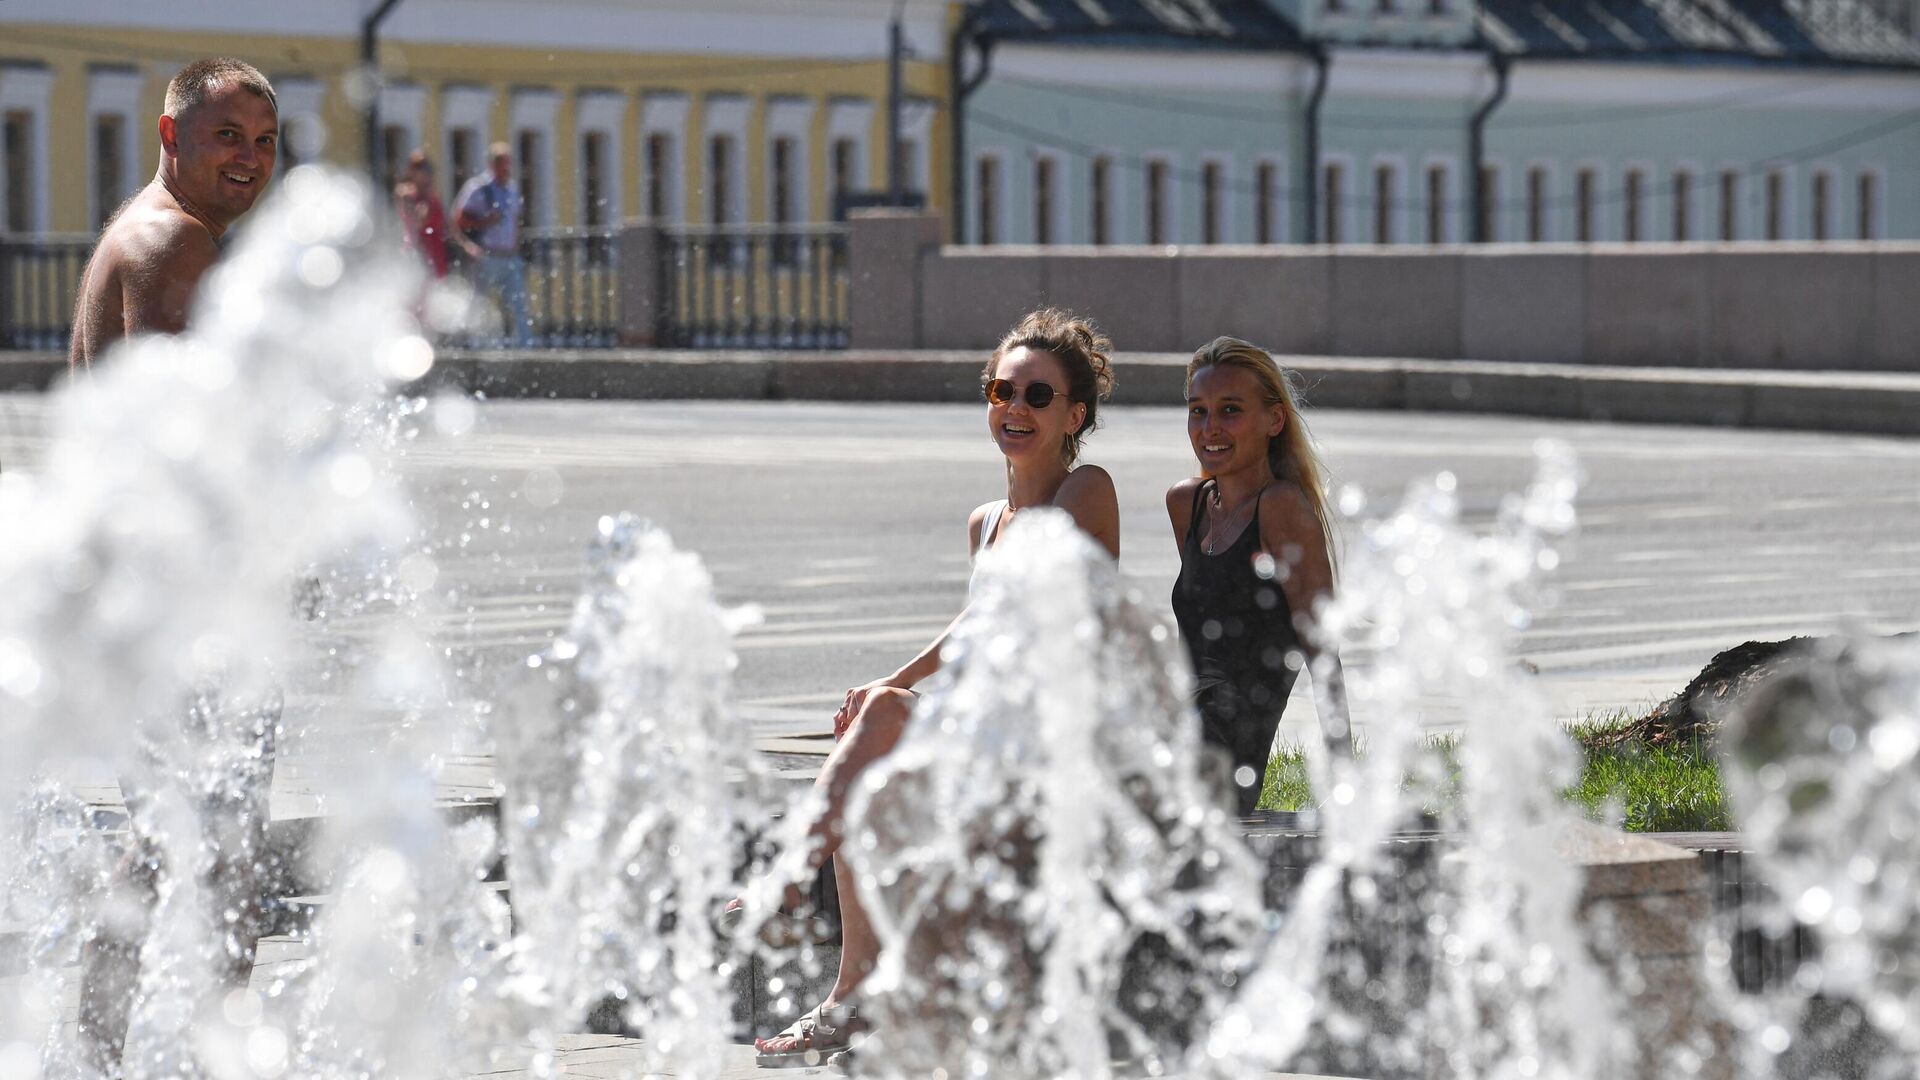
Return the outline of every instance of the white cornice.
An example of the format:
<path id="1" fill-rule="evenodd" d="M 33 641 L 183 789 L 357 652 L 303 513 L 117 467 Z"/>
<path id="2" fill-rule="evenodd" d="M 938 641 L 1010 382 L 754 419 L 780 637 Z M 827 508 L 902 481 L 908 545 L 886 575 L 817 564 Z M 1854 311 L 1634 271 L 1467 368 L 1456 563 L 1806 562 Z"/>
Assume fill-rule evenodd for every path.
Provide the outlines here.
<path id="1" fill-rule="evenodd" d="M 1901 74 L 1828 70 L 1756 70 L 1649 63 L 1522 63 L 1513 66 L 1508 108 L 1516 104 L 1587 105 L 1630 105 L 1674 109 L 1695 101 L 1712 107 L 1760 111 L 1800 109 L 1837 110 L 1904 110 L 1920 107 L 1920 78 Z"/>
<path id="2" fill-rule="evenodd" d="M 414 0 L 399 7 L 380 29 L 389 41 L 575 49 L 592 51 L 781 56 L 842 59 L 884 56 L 894 0 Z M 163 4 L 132 5 L 123 0 L 8 0 L 0 5 L 0 26 L 30 24 L 285 36 L 358 37 L 368 0 L 306 0 L 259 3 L 246 0 L 168 0 Z M 937 58 L 945 53 L 946 3 L 942 0 L 907 0 L 903 19 L 906 41 L 916 57 Z"/>
<path id="3" fill-rule="evenodd" d="M 995 50 L 987 85 L 991 86 L 995 75 L 1013 76 L 1032 82 L 1052 82 L 1087 87 L 1238 92 L 1277 94 L 1297 89 L 1301 73 L 1312 70 L 1309 61 L 1290 55 L 1225 54 L 1216 52 L 1026 45 L 1006 45 Z"/>

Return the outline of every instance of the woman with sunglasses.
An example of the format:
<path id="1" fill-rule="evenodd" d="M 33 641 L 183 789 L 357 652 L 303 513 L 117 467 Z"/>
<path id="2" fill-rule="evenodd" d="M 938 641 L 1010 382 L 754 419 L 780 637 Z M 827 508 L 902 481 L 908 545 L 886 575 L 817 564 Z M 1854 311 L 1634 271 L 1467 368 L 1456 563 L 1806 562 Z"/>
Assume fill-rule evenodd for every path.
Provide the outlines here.
<path id="1" fill-rule="evenodd" d="M 1063 509 L 1116 559 L 1119 551 L 1119 517 L 1114 483 L 1101 467 L 1076 464 L 1082 441 L 1096 427 L 1098 405 L 1111 391 L 1110 343 L 1091 322 L 1056 309 L 1032 312 L 1003 337 L 982 371 L 988 430 L 1006 460 L 1006 497 L 977 507 L 968 518 L 968 551 L 975 556 L 994 544 L 1017 515 L 1039 506 Z M 845 801 L 860 773 L 897 744 L 916 698 L 912 688 L 937 670 L 950 627 L 910 661 L 885 677 L 849 690 L 834 720 L 836 744 L 815 784 L 823 810 L 810 827 L 810 868 L 823 864 L 840 844 Z M 863 1029 L 852 997 L 877 960 L 878 942 L 859 902 L 855 879 L 842 859 L 833 865 L 841 918 L 842 951 L 836 981 L 823 1002 L 779 1035 L 755 1041 L 762 1066 L 814 1065 L 842 1049 Z M 819 927 L 787 916 L 775 916 L 762 925 L 761 938 L 778 943 L 813 936 Z M 730 902 L 722 925 L 744 918 L 743 901 Z M 788 908 L 797 908 L 795 890 L 789 889 Z"/>
<path id="2" fill-rule="evenodd" d="M 1195 671 L 1195 696 L 1205 742 L 1226 751 L 1238 813 L 1249 815 L 1257 806 L 1279 721 L 1300 670 L 1321 656 L 1309 625 L 1318 606 L 1331 599 L 1334 585 L 1334 543 L 1317 457 L 1285 376 L 1268 353 L 1239 339 L 1220 337 L 1197 351 L 1187 367 L 1188 432 L 1200 475 L 1178 482 L 1167 491 L 1166 504 L 1182 561 L 1171 602 Z M 1338 656 L 1329 652 L 1313 683 L 1323 733 L 1333 753 L 1351 753 L 1351 739 Z"/>

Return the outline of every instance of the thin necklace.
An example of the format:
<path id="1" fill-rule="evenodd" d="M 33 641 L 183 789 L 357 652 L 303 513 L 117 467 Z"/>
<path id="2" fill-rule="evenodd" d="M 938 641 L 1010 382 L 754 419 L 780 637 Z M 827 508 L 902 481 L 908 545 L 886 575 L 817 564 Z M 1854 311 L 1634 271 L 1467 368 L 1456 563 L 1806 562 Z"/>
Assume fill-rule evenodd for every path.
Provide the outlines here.
<path id="1" fill-rule="evenodd" d="M 1203 540 L 1203 552 L 1210 556 L 1216 554 L 1217 538 L 1225 525 L 1236 520 L 1242 512 L 1252 505 L 1256 505 L 1261 493 L 1257 492 L 1236 506 L 1230 514 L 1220 514 L 1222 503 L 1219 486 L 1216 480 L 1211 493 L 1210 501 L 1216 512 L 1216 517 Z"/>

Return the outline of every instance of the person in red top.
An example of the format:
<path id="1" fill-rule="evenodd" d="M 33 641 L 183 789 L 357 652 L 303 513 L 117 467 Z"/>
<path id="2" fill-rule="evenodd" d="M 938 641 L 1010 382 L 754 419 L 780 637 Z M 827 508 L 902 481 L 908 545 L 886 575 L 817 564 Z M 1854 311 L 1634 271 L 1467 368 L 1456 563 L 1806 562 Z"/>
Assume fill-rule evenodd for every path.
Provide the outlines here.
<path id="1" fill-rule="evenodd" d="M 446 211 L 434 188 L 432 163 L 424 150 L 415 150 L 409 157 L 405 171 L 394 192 L 396 211 L 404 226 L 406 243 L 420 255 L 434 278 L 445 278 L 449 269 Z"/>

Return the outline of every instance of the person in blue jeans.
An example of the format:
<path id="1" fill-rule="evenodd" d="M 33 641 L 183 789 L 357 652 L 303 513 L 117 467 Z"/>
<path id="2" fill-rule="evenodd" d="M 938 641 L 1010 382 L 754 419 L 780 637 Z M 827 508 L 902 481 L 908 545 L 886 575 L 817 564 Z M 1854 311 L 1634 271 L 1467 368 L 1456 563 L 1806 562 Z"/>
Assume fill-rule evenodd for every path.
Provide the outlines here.
<path id="1" fill-rule="evenodd" d="M 475 266 L 475 286 L 499 303 L 505 324 L 505 343 L 522 347 L 531 343 L 525 263 L 518 246 L 523 199 L 512 181 L 513 155 L 506 143 L 494 143 L 490 148 L 490 171 L 468 181 L 455 198 L 457 238 Z"/>

